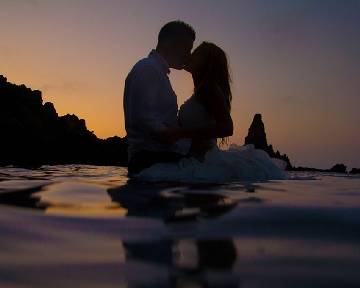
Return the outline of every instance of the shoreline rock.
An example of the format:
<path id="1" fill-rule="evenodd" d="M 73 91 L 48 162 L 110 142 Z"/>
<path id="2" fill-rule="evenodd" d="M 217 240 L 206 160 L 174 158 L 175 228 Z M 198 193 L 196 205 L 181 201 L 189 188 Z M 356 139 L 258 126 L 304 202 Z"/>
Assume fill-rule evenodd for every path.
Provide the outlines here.
<path id="1" fill-rule="evenodd" d="M 106 165 L 127 166 L 127 139 L 116 136 L 105 139 L 98 138 L 93 132 L 88 130 L 84 119 L 79 119 L 75 114 L 67 114 L 59 117 L 53 104 L 50 102 L 43 103 L 42 95 L 41 91 L 28 88 L 24 85 L 18 85 L 8 82 L 6 77 L 0 75 L 0 127 L 1 131 L 0 154 L 0 165 L 40 166 L 47 164 L 83 164 Z"/>
<path id="2" fill-rule="evenodd" d="M 352 170 L 348 173 L 353 174 L 360 174 L 360 168 L 352 168 Z"/>
<path id="3" fill-rule="evenodd" d="M 248 134 L 245 138 L 245 145 L 252 144 L 254 145 L 256 149 L 261 149 L 268 153 L 270 157 L 275 158 L 282 160 L 286 162 L 286 170 L 292 170 L 293 168 L 289 158 L 286 154 L 282 154 L 277 150 L 275 153 L 273 146 L 268 144 L 264 124 L 262 120 L 262 114 L 255 114 L 252 122 L 248 130 Z"/>

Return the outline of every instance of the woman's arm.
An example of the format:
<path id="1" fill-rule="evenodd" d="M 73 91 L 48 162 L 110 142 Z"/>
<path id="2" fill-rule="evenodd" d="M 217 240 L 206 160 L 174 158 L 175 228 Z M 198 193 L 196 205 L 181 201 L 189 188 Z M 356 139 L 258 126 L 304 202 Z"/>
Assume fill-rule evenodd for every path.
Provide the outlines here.
<path id="1" fill-rule="evenodd" d="M 225 96 L 219 87 L 215 85 L 211 87 L 207 87 L 202 90 L 201 97 L 200 101 L 205 107 L 215 118 L 215 123 L 204 127 L 194 129 L 176 128 L 169 128 L 161 132 L 160 139 L 165 140 L 165 142 L 173 142 L 181 138 L 190 138 L 196 141 L 197 140 L 213 138 L 222 138 L 227 137 L 233 135 L 233 122 L 230 114 L 230 110 L 227 106 Z"/>

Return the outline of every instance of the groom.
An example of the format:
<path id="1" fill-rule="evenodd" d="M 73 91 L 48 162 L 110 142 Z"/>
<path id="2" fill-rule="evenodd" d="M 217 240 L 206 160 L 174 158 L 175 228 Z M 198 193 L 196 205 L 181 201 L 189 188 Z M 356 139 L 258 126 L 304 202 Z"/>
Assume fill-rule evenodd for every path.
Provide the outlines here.
<path id="1" fill-rule="evenodd" d="M 128 75 L 125 82 L 123 107 L 124 105 L 125 125 L 129 145 L 128 152 L 128 170 L 129 176 L 136 174 L 155 163 L 168 162 L 177 162 L 183 155 L 177 152 L 176 143 L 172 143 L 171 137 L 159 137 L 166 135 L 165 131 L 169 128 L 177 126 L 177 116 L 178 108 L 176 95 L 171 86 L 168 76 L 171 68 L 182 70 L 189 59 L 195 38 L 195 31 L 191 26 L 181 21 L 173 21 L 164 25 L 159 32 L 157 47 L 145 58 L 136 63 Z"/>

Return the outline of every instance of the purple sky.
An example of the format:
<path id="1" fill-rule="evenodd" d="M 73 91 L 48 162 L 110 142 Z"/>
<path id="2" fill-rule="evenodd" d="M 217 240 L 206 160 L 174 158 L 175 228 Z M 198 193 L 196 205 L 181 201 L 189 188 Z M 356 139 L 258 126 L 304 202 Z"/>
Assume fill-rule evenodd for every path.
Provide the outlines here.
<path id="1" fill-rule="evenodd" d="M 194 0 L 171 1 L 143 0 L 115 1 L 74 0 L 70 1 L 36 0 L 0 0 L 0 73 L 5 75 L 11 82 L 23 83 L 34 89 L 42 89 L 44 101 L 53 102 L 59 114 L 74 113 L 86 120 L 87 126 L 99 136 L 125 135 L 122 106 L 123 83 L 127 73 L 135 62 L 148 54 L 156 44 L 157 33 L 163 24 L 170 20 L 181 19 L 191 24 L 197 32 L 196 46 L 204 40 L 211 41 L 223 48 L 228 53 L 233 79 L 233 116 L 235 124 L 235 133 L 230 142 L 242 144 L 254 114 L 262 113 L 265 124 L 269 142 L 282 152 L 287 153 L 294 164 L 327 168 L 340 161 L 351 167 L 360 167 L 360 134 L 358 110 L 360 106 L 360 32 L 360 1 L 272 1 L 268 0 L 230 1 Z M 185 72 L 172 70 L 171 77 L 180 105 L 192 92 L 191 77 Z"/>

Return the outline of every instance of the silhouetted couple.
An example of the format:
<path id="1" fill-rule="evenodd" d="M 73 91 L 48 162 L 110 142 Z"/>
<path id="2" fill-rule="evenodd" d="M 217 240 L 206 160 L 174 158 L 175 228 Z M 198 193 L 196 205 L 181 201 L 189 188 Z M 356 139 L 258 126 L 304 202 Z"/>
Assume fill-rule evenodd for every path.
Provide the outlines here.
<path id="1" fill-rule="evenodd" d="M 232 96 L 230 86 L 230 78 L 227 57 L 223 50 L 213 43 L 203 42 L 191 53 L 195 37 L 195 31 L 191 26 L 181 21 L 172 21 L 163 26 L 159 32 L 157 47 L 145 58 L 136 63 L 126 78 L 124 93 L 124 103 L 125 125 L 129 146 L 128 153 L 129 157 L 128 170 L 130 176 L 135 176 L 149 180 L 200 180 L 213 179 L 221 181 L 235 180 L 242 177 L 247 173 L 253 174 L 254 170 L 259 170 L 267 178 L 270 170 L 278 169 L 264 151 L 260 151 L 249 147 L 224 151 L 219 149 L 217 145 L 218 138 L 224 143 L 226 137 L 233 135 L 233 123 L 230 113 Z M 180 70 L 184 69 L 192 75 L 194 86 L 194 93 L 178 110 L 177 97 L 173 90 L 168 77 L 171 68 Z M 249 157 L 255 160 L 253 167 L 244 166 Z M 267 167 L 262 167 L 264 160 Z M 256 164 L 256 159 L 262 163 Z M 276 175 L 280 177 L 280 170 Z"/>

